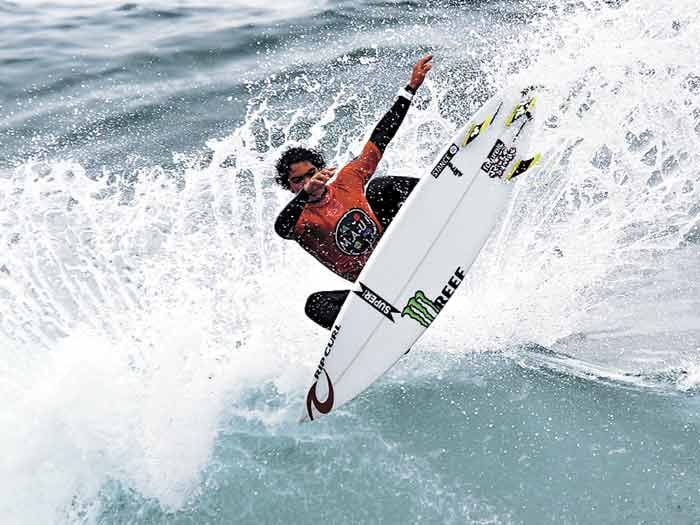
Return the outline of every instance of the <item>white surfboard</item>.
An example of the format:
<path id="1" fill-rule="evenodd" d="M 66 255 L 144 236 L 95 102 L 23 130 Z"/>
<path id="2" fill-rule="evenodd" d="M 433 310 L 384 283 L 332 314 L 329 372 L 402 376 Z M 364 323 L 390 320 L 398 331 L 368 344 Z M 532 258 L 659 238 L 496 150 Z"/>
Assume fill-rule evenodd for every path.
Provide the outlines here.
<path id="1" fill-rule="evenodd" d="M 482 248 L 507 204 L 514 180 L 530 170 L 539 161 L 539 155 L 529 156 L 528 149 L 536 98 L 516 90 L 490 99 L 453 138 L 450 144 L 441 151 L 432 169 L 420 180 L 384 235 L 359 277 L 338 316 L 306 397 L 302 420 L 315 419 L 350 401 L 390 368 L 415 342 L 434 320 L 455 292 Z"/>

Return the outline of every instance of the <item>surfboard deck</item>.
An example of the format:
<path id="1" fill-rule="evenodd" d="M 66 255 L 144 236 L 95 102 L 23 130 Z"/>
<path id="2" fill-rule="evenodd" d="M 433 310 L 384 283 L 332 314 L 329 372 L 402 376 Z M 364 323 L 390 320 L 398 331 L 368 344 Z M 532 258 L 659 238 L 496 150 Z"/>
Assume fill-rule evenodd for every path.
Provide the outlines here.
<path id="1" fill-rule="evenodd" d="M 536 98 L 525 90 L 511 90 L 493 97 L 484 104 L 438 156 L 431 170 L 421 178 L 385 233 L 356 282 L 337 318 L 307 394 L 302 420 L 313 420 L 343 405 L 363 391 L 390 368 L 407 351 L 432 323 L 457 290 L 507 205 L 514 181 L 538 164 L 540 156 L 528 154 Z"/>

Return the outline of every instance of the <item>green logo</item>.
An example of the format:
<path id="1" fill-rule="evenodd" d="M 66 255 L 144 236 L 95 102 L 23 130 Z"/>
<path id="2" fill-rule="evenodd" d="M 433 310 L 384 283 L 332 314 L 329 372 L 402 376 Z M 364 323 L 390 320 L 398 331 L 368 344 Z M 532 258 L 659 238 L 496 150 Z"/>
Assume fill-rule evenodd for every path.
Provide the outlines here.
<path id="1" fill-rule="evenodd" d="M 434 320 L 440 309 L 436 304 L 425 295 L 423 291 L 419 290 L 409 300 L 407 304 L 401 313 L 402 317 L 407 316 L 416 321 L 424 327 L 427 328 Z"/>
<path id="2" fill-rule="evenodd" d="M 401 313 L 401 317 L 407 316 L 416 321 L 421 325 L 426 328 L 432 323 L 437 315 L 443 308 L 452 296 L 465 277 L 465 271 L 461 267 L 457 267 L 438 295 L 434 300 L 429 299 L 422 290 L 416 291 L 413 297 L 410 298 Z"/>

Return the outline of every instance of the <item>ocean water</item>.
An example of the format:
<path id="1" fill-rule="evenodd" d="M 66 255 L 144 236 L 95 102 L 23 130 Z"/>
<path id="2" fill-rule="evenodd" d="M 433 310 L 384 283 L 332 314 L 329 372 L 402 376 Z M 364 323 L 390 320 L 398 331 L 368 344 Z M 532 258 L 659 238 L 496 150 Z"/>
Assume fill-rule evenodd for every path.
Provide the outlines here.
<path id="1" fill-rule="evenodd" d="M 341 0 L 124 2 L 112 0 L 0 1 L 0 524 L 456 523 L 700 523 L 700 87 L 700 15 L 696 0 L 563 1 Z M 306 294 L 346 284 L 271 230 L 274 218 L 289 196 L 272 183 L 273 162 L 284 148 L 297 142 L 321 147 L 337 166 L 357 153 L 417 59 L 426 51 L 435 54 L 434 68 L 382 162 L 379 174 L 422 175 L 445 140 L 494 92 L 512 85 L 541 85 L 535 139 L 544 159 L 541 170 L 519 181 L 512 202 L 459 292 L 410 355 L 353 402 L 314 424 L 297 424 L 302 402 L 328 335 L 302 314 Z"/>

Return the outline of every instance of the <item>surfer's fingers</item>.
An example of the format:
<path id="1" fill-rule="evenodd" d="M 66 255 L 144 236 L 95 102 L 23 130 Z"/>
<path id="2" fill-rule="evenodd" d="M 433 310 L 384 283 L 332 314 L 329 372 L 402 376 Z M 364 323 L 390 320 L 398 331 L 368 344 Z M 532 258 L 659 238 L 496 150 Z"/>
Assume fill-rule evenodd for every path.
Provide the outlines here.
<path id="1" fill-rule="evenodd" d="M 413 76 L 418 80 L 422 81 L 425 77 L 428 72 L 432 69 L 432 64 L 428 63 L 429 60 L 432 59 L 432 55 L 428 55 L 418 61 L 414 67 Z"/>
<path id="2" fill-rule="evenodd" d="M 433 56 L 431 53 L 420 58 L 416 63 L 416 68 L 422 69 L 423 68 L 432 60 Z"/>

